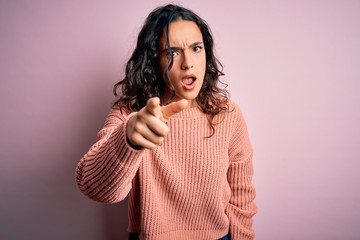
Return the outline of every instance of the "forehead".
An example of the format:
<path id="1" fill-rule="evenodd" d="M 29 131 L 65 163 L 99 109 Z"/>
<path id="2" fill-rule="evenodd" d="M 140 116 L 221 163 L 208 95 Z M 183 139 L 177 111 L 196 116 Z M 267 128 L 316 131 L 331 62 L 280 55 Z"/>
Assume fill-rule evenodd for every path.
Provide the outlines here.
<path id="1" fill-rule="evenodd" d="M 192 21 L 182 20 L 176 20 L 178 21 L 171 22 L 169 25 L 169 40 L 170 46 L 187 46 L 191 45 L 196 42 L 202 42 L 203 40 L 202 34 L 197 24 Z M 166 45 L 166 27 L 160 40 L 160 45 L 163 47 L 167 46 Z"/>

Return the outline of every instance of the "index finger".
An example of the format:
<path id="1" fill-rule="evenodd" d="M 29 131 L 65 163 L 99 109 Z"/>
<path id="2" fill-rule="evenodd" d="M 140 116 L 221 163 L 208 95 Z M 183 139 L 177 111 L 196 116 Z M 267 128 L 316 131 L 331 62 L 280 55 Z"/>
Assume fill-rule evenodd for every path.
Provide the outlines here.
<path id="1" fill-rule="evenodd" d="M 158 118 L 159 118 L 161 114 L 160 109 L 160 99 L 158 97 L 154 97 L 152 98 L 151 98 L 147 101 L 146 110 L 152 115 Z"/>
<path id="2" fill-rule="evenodd" d="M 183 110 L 188 107 L 188 101 L 185 99 L 180 100 L 175 102 L 173 102 L 165 106 L 161 107 L 162 116 L 161 120 L 165 122 L 167 122 L 170 118 L 173 115 Z"/>

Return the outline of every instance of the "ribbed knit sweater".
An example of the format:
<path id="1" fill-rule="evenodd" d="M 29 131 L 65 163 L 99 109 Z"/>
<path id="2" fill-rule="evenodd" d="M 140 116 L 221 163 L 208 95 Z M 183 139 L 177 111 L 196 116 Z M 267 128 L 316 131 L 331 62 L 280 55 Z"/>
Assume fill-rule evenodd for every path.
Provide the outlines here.
<path id="1" fill-rule="evenodd" d="M 172 240 L 199 239 L 210 240 L 219 238 L 225 235 L 230 231 L 232 240 L 248 240 L 254 238 L 254 232 L 252 228 L 252 219 L 257 210 L 254 200 L 255 196 L 255 190 L 252 184 L 253 169 L 252 164 L 252 150 L 245 122 L 241 112 L 236 104 L 230 100 L 230 111 L 218 115 L 214 120 L 220 123 L 215 125 L 215 133 L 210 138 L 211 132 L 210 126 L 204 113 L 197 107 L 186 109 L 172 116 L 167 124 L 170 130 L 163 143 L 153 150 L 144 149 L 136 150 L 129 145 L 126 138 L 126 124 L 132 113 L 121 112 L 119 108 L 113 108 L 107 118 L 104 128 L 99 131 L 98 140 L 90 149 L 79 162 L 76 171 L 77 182 L 81 191 L 90 198 L 97 201 L 108 203 L 113 203 L 121 201 L 128 195 L 129 231 L 140 233 L 140 239 Z"/>

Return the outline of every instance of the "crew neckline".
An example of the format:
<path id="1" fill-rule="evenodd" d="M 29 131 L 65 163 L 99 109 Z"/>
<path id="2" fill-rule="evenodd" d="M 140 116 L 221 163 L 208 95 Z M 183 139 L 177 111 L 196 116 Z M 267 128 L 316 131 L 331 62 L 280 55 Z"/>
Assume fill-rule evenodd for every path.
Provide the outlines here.
<path id="1" fill-rule="evenodd" d="M 199 106 L 197 106 L 193 107 L 187 108 L 173 115 L 171 118 L 197 118 L 205 116 L 205 115 Z"/>

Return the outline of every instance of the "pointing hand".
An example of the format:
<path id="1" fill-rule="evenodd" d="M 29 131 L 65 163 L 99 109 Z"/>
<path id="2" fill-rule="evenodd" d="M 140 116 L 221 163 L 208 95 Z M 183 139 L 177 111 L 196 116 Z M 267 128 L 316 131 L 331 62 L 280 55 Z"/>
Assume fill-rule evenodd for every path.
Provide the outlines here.
<path id="1" fill-rule="evenodd" d="M 184 99 L 169 104 L 165 106 L 160 106 L 160 99 L 156 97 L 149 99 L 145 107 L 131 117 L 128 122 L 126 129 L 127 138 L 129 142 L 133 145 L 137 147 L 141 147 L 150 149 L 154 149 L 158 145 L 163 144 L 164 138 L 168 133 L 169 129 L 166 123 L 171 117 L 173 115 L 183 110 L 188 107 L 188 101 Z"/>

